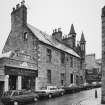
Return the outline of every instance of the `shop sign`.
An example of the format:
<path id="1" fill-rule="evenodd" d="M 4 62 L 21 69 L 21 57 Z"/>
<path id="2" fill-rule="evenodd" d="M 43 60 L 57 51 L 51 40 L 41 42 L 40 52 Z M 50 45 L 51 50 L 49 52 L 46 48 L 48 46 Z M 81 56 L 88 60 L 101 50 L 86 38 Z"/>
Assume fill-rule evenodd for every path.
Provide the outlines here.
<path id="1" fill-rule="evenodd" d="M 23 62 L 20 66 L 27 67 L 28 67 L 28 66 L 27 62 Z"/>
<path id="2" fill-rule="evenodd" d="M 16 68 L 10 67 L 6 67 L 5 69 L 5 73 L 11 75 L 17 75 L 30 76 L 37 76 L 38 75 L 38 71 L 37 70 L 33 70 L 21 68 Z"/>

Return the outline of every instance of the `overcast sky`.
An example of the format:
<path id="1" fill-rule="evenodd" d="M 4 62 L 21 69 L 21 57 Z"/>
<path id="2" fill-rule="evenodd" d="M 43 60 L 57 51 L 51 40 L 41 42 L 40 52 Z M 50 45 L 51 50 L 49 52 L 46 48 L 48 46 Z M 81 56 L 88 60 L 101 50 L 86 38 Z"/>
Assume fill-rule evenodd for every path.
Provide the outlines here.
<path id="1" fill-rule="evenodd" d="M 85 38 L 87 42 L 86 45 L 86 52 L 87 54 L 96 53 L 96 58 L 100 58 L 101 56 L 101 9 L 105 4 L 105 0 L 24 0 L 26 1 L 26 5 L 28 9 L 28 23 L 33 25 L 43 31 L 46 32 L 51 35 L 53 29 L 58 28 L 60 27 L 62 30 L 64 34 L 68 34 L 70 30 L 71 24 L 74 24 L 74 27 L 77 34 L 77 40 L 80 40 L 81 33 L 84 32 Z M 16 6 L 16 4 L 21 2 L 21 0 L 1 0 L 0 5 L 0 31 L 0 51 L 2 51 L 2 49 L 7 37 L 8 37 L 11 27 L 11 18 L 10 13 L 11 15 L 12 8 Z"/>

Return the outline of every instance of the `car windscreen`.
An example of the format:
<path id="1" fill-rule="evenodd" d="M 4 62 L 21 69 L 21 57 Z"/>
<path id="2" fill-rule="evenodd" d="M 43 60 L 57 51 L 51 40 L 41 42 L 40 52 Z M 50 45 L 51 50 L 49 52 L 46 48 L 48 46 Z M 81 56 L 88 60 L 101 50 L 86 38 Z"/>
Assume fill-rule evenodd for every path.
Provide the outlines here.
<path id="1" fill-rule="evenodd" d="M 42 87 L 41 90 L 46 90 L 48 88 L 46 87 Z"/>
<path id="2" fill-rule="evenodd" d="M 11 95 L 14 96 L 18 96 L 18 92 L 15 92 Z"/>
<path id="3" fill-rule="evenodd" d="M 56 90 L 58 88 L 50 88 L 50 90 Z"/>
<path id="4" fill-rule="evenodd" d="M 6 91 L 8 92 L 4 92 L 3 95 L 4 96 L 11 96 L 12 92 L 13 91 Z"/>

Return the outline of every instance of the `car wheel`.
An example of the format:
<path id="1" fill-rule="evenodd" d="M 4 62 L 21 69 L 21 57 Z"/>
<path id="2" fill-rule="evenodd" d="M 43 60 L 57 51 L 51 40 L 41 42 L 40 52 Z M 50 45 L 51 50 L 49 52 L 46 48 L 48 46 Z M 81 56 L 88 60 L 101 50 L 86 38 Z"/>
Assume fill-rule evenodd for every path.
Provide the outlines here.
<path id="1" fill-rule="evenodd" d="M 14 101 L 14 105 L 18 105 L 18 102 L 16 101 Z"/>
<path id="2" fill-rule="evenodd" d="M 64 94 L 62 91 L 61 93 L 62 97 Z"/>
<path id="3" fill-rule="evenodd" d="M 50 98 L 52 98 L 52 95 L 50 94 L 47 96 Z"/>
<path id="4" fill-rule="evenodd" d="M 35 102 L 38 101 L 38 98 L 35 97 L 34 100 Z"/>

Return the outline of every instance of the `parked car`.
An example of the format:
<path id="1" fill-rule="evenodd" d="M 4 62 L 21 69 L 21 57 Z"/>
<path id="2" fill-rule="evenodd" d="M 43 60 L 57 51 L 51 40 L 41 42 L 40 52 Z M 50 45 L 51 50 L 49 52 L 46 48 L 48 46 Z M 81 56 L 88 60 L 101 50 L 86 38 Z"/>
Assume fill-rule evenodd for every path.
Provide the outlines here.
<path id="1" fill-rule="evenodd" d="M 83 84 L 84 90 L 87 90 L 92 89 L 92 84 L 89 83 L 85 83 Z"/>
<path id="2" fill-rule="evenodd" d="M 102 82 L 98 82 L 97 85 L 97 87 L 101 87 L 102 86 Z"/>
<path id="3" fill-rule="evenodd" d="M 28 103 L 33 101 L 37 101 L 39 96 L 37 96 L 39 95 L 35 93 L 30 90 L 28 91 L 23 90 L 25 91 L 21 90 L 9 90 L 11 91 L 7 91 L 2 94 L 1 99 L 2 103 L 5 105 L 13 105 L 11 104 L 16 105 L 24 103 Z"/>
<path id="4" fill-rule="evenodd" d="M 49 98 L 53 97 L 54 96 L 58 96 L 59 95 L 61 90 L 56 87 L 58 86 L 48 86 L 44 87 L 40 88 L 42 89 L 35 91 L 40 94 L 39 97 L 41 96 L 45 96 Z M 63 90 L 62 89 L 62 91 L 63 91 Z"/>
<path id="5" fill-rule="evenodd" d="M 78 87 L 76 84 L 71 84 L 68 86 L 64 87 L 64 88 L 66 94 L 77 92 L 79 88 Z"/>
<path id="6" fill-rule="evenodd" d="M 98 82 L 97 84 L 97 82 L 92 82 L 92 86 L 93 88 L 97 87 Z"/>
<path id="7" fill-rule="evenodd" d="M 79 91 L 79 86 L 77 86 L 77 85 L 73 83 L 74 84 L 70 84 L 69 87 L 70 88 L 72 89 L 72 92 L 76 92 Z"/>
<path id="8" fill-rule="evenodd" d="M 37 94 L 38 94 L 40 100 L 41 99 L 46 98 L 48 96 L 45 91 L 42 91 L 38 90 L 34 92 Z"/>
<path id="9" fill-rule="evenodd" d="M 65 91 L 62 87 L 57 87 L 58 95 L 64 95 Z"/>

